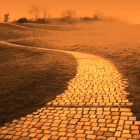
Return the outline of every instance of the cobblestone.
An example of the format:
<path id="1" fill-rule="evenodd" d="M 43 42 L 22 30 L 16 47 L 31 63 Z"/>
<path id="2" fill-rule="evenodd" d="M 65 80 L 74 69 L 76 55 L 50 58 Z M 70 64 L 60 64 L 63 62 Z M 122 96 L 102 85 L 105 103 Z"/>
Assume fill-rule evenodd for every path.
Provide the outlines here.
<path id="1" fill-rule="evenodd" d="M 0 128 L 0 139 L 23 140 L 45 140 L 49 139 L 72 140 L 92 139 L 99 140 L 97 139 L 108 140 L 140 140 L 140 135 L 139 130 L 140 122 L 135 120 L 136 118 L 131 111 L 130 106 L 132 105 L 127 98 L 128 93 L 124 90 L 127 86 L 125 82 L 127 79 L 123 80 L 121 75 L 115 68 L 115 67 L 106 60 L 97 56 L 76 52 L 63 52 L 69 53 L 75 56 L 78 62 L 77 73 L 75 77 L 68 82 L 68 87 L 62 95 L 57 95 L 55 99 L 48 103 L 47 103 L 45 107 L 39 109 L 31 114 L 29 114 L 25 117 L 23 117 L 18 120 L 14 120 L 10 123 L 3 124 L 5 125 Z"/>

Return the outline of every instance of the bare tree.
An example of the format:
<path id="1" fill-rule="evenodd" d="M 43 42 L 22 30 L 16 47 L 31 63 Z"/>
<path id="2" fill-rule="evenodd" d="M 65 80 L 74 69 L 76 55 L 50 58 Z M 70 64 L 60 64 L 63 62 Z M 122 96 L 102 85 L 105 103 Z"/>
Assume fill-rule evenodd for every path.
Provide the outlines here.
<path id="1" fill-rule="evenodd" d="M 9 18 L 9 15 L 11 14 L 8 13 L 4 15 L 4 22 L 8 22 Z"/>
<path id="2" fill-rule="evenodd" d="M 93 19 L 96 20 L 103 20 L 104 18 L 103 13 L 101 11 L 97 10 L 95 10 L 93 15 Z"/>
<path id="3" fill-rule="evenodd" d="M 48 12 L 45 6 L 42 8 L 42 10 L 44 19 L 46 19 L 47 15 L 48 15 Z"/>
<path id="4" fill-rule="evenodd" d="M 37 21 L 40 11 L 40 10 L 39 6 L 34 5 L 30 8 L 29 13 L 35 16 L 35 17 Z"/>
<path id="5" fill-rule="evenodd" d="M 77 17 L 76 14 L 76 12 L 70 9 L 70 10 L 63 11 L 61 14 L 61 15 L 64 20 L 68 20 L 73 19 Z"/>
<path id="6" fill-rule="evenodd" d="M 51 14 L 49 13 L 47 18 L 50 22 L 52 19 Z"/>

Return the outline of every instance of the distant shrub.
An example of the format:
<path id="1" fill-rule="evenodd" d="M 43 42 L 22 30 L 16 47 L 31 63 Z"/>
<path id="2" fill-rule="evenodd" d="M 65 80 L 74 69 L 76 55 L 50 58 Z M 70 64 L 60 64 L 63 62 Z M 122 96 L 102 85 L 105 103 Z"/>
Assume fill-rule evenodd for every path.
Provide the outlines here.
<path id="1" fill-rule="evenodd" d="M 28 19 L 28 23 L 36 23 L 36 19 Z"/>
<path id="2" fill-rule="evenodd" d="M 37 23 L 43 23 L 41 24 L 46 23 L 50 23 L 51 21 L 51 19 L 45 18 L 38 18 L 37 21 Z"/>
<path id="3" fill-rule="evenodd" d="M 117 18 L 110 17 L 106 17 L 105 16 L 104 21 L 109 22 L 114 22 Z"/>
<path id="4" fill-rule="evenodd" d="M 23 23 L 27 22 L 27 21 L 26 17 L 22 17 L 24 18 L 20 18 L 20 19 L 16 21 L 19 23 Z"/>
<path id="5" fill-rule="evenodd" d="M 71 24 L 76 22 L 76 18 L 69 18 L 67 19 L 63 19 L 61 20 L 67 23 L 70 23 Z"/>
<path id="6" fill-rule="evenodd" d="M 93 20 L 101 20 L 98 15 L 94 15 L 93 18 Z"/>
<path id="7" fill-rule="evenodd" d="M 42 23 L 47 21 L 43 18 L 39 18 L 38 17 L 37 22 L 42 22 Z"/>
<path id="8" fill-rule="evenodd" d="M 37 22 L 44 23 L 48 20 L 45 19 L 43 18 L 39 18 L 38 17 Z"/>
<path id="9" fill-rule="evenodd" d="M 82 17 L 81 19 L 85 21 L 89 21 L 93 19 L 92 18 L 85 16 L 87 17 Z"/>

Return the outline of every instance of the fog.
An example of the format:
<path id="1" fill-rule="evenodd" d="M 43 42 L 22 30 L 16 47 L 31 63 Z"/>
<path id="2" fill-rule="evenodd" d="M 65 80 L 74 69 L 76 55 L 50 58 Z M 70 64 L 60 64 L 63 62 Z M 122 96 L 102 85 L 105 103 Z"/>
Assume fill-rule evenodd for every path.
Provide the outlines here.
<path id="1" fill-rule="evenodd" d="M 121 19 L 128 21 L 133 24 L 140 24 L 140 17 L 139 19 L 140 11 L 140 7 L 139 9 L 140 2 L 139 0 L 135 0 L 135 2 L 131 0 L 122 0 L 124 1 L 118 0 L 105 0 L 107 1 L 101 0 L 96 1 L 90 0 L 83 1 L 79 0 L 66 0 L 68 1 L 62 0 L 50 0 L 52 1 L 40 0 L 16 0 L 10 1 L 12 0 L 2 0 L 2 2 L 0 4 L 0 20 L 2 21 L 5 13 L 10 13 L 10 20 L 18 19 L 24 17 L 31 18 L 35 18 L 27 12 L 29 11 L 29 10 L 32 5 L 38 5 L 41 9 L 44 5 L 46 7 L 52 17 L 52 18 L 59 17 L 62 15 L 60 13 L 64 10 L 66 10 L 71 9 L 76 11 L 78 18 L 81 14 L 81 16 L 87 16 L 92 17 L 94 13 L 94 11 L 98 10 L 99 11 L 105 16 L 118 17 Z M 41 14 L 40 12 L 40 16 L 42 16 Z"/>

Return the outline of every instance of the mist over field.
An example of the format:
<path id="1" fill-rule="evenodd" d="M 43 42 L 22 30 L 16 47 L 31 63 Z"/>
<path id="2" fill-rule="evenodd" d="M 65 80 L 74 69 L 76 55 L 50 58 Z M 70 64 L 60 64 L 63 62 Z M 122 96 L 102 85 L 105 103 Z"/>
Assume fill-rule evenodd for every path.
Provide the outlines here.
<path id="1" fill-rule="evenodd" d="M 30 18 L 34 18 L 34 16 L 30 15 L 28 12 L 30 8 L 32 5 L 36 5 L 40 7 L 41 11 L 43 7 L 46 7 L 47 11 L 51 16 L 52 18 L 61 17 L 61 15 L 60 13 L 64 10 L 71 9 L 75 11 L 78 17 L 82 17 L 87 16 L 92 17 L 94 13 L 94 12 L 98 10 L 100 12 L 105 16 L 113 17 L 114 18 L 119 17 L 119 18 L 129 22 L 132 24 L 140 24 L 140 20 L 139 17 L 140 13 L 139 4 L 140 4 L 139 0 L 132 1 L 130 0 L 126 0 L 120 1 L 122 0 L 117 0 L 111 1 L 113 0 L 109 0 L 103 1 L 105 0 L 100 0 L 96 1 L 92 0 L 83 1 L 79 0 L 76 1 L 72 0 L 66 0 L 68 1 L 62 0 L 58 0 L 60 1 L 54 0 L 50 1 L 40 0 L 29 0 L 31 1 L 26 0 L 22 0 L 18 1 L 19 0 L 14 0 L 14 2 L 10 0 L 5 0 L 7 1 L 2 1 L 0 5 L 0 20 L 3 21 L 4 15 L 6 13 L 10 13 L 10 19 L 11 21 L 16 19 L 17 20 L 20 18 L 25 17 Z M 39 16 L 42 17 L 42 16 L 41 12 Z"/>

